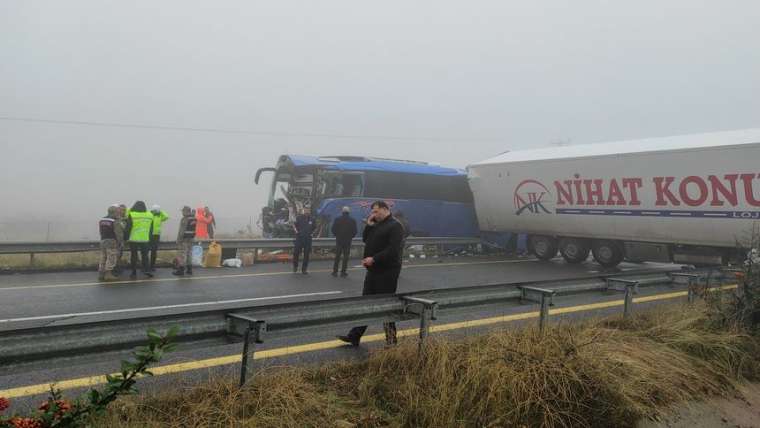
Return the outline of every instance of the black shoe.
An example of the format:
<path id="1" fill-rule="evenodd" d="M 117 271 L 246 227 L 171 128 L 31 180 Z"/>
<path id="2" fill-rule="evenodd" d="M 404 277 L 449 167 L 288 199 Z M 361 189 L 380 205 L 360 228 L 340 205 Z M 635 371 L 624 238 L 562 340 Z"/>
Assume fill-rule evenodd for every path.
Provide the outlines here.
<path id="1" fill-rule="evenodd" d="M 173 275 L 178 276 L 184 276 L 185 271 L 184 267 L 177 267 L 172 273 Z"/>
<path id="2" fill-rule="evenodd" d="M 129 278 L 133 280 L 137 278 L 137 274 L 138 273 L 134 272 L 130 274 Z"/>
<path id="3" fill-rule="evenodd" d="M 333 272 L 330 274 L 334 277 L 337 277 L 337 272 Z"/>
<path id="4" fill-rule="evenodd" d="M 350 344 L 355 347 L 359 347 L 361 337 L 353 337 L 345 335 L 340 335 L 335 337 L 342 341 Z"/>
<path id="5" fill-rule="evenodd" d="M 349 275 L 345 272 L 341 272 L 340 276 L 343 278 L 347 277 Z"/>
<path id="6" fill-rule="evenodd" d="M 302 275 L 306 275 L 309 273 L 306 271 L 302 271 L 302 273 L 301 271 Z"/>
<path id="7" fill-rule="evenodd" d="M 190 268 L 189 267 L 186 271 L 186 274 L 192 276 L 193 274 L 193 270 Z"/>
<path id="8" fill-rule="evenodd" d="M 150 278 L 154 277 L 153 273 L 152 273 L 149 271 L 145 272 L 144 271 L 144 275 Z"/>
<path id="9" fill-rule="evenodd" d="M 293 273 L 297 273 L 298 271 L 297 265 L 296 267 L 293 267 Z"/>

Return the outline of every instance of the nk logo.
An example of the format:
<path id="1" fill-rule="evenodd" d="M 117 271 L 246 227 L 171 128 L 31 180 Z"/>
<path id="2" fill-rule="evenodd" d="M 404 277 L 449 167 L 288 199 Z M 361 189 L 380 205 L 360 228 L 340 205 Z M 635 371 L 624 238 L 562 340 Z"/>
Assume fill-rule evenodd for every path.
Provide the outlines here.
<path id="1" fill-rule="evenodd" d="M 536 214 L 552 214 L 549 208 L 553 208 L 553 204 L 552 195 L 544 185 L 537 181 L 533 180 L 524 180 L 516 188 L 514 194 L 514 205 L 516 209 L 515 215 L 520 215 L 525 213 Z"/>

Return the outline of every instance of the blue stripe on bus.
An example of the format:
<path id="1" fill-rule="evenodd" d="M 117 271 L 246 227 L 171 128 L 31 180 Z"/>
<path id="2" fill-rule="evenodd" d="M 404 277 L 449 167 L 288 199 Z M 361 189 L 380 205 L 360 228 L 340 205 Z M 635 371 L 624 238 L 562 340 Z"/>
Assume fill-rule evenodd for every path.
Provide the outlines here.
<path id="1" fill-rule="evenodd" d="M 583 215 L 602 215 L 625 216 L 638 216 L 675 217 L 710 218 L 754 219 L 760 219 L 760 211 L 702 211 L 680 210 L 630 210 L 608 209 L 572 209 L 558 208 L 555 213 L 560 214 Z"/>

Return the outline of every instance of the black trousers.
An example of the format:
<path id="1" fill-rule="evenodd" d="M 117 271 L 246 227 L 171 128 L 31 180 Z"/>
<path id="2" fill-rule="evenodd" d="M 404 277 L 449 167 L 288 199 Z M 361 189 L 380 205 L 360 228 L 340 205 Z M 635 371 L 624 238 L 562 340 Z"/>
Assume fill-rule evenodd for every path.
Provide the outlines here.
<path id="1" fill-rule="evenodd" d="M 150 244 L 147 242 L 143 243 L 131 242 L 129 243 L 131 255 L 130 262 L 131 260 L 131 269 L 133 274 L 136 274 L 137 258 L 138 251 L 139 250 L 142 267 L 142 272 L 149 272 L 149 250 Z"/>
<path id="2" fill-rule="evenodd" d="M 150 270 L 153 271 L 154 269 L 157 256 L 160 239 L 160 235 L 151 235 L 149 244 L 150 250 Z"/>
<path id="3" fill-rule="evenodd" d="M 377 270 L 372 271 L 368 270 L 365 277 L 363 291 L 362 295 L 387 294 L 395 294 L 397 289 L 399 275 L 402 267 L 398 267 L 388 268 L 377 271 Z M 353 338 L 360 338 L 366 332 L 367 326 L 360 326 L 354 327 L 348 332 L 348 337 Z M 396 330 L 395 322 L 389 322 L 384 325 L 387 336 L 389 329 Z"/>
<path id="4" fill-rule="evenodd" d="M 306 272 L 308 267 L 309 260 L 312 247 L 312 238 L 310 237 L 306 238 L 298 237 L 295 241 L 293 259 L 293 263 L 294 271 L 298 270 L 300 256 L 303 251 L 303 257 L 302 272 Z"/>
<path id="5" fill-rule="evenodd" d="M 333 268 L 333 273 L 337 273 L 339 265 L 342 258 L 341 273 L 347 273 L 347 267 L 350 254 L 351 244 L 350 242 L 346 244 L 342 243 L 337 244 L 335 250 L 335 256 Z"/>

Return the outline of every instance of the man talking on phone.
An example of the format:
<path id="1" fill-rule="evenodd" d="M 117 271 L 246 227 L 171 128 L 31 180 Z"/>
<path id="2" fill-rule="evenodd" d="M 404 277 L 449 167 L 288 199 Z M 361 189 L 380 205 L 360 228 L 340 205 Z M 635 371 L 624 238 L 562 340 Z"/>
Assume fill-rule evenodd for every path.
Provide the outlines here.
<path id="1" fill-rule="evenodd" d="M 366 221 L 366 225 L 363 232 L 364 252 L 362 264 L 367 269 L 363 289 L 363 295 L 386 294 L 392 294 L 396 292 L 398 279 L 401 269 L 401 248 L 404 237 L 404 228 L 393 216 L 387 203 L 383 201 L 375 201 L 371 207 L 371 213 Z M 351 329 L 347 335 L 337 337 L 341 340 L 357 347 L 368 326 L 359 326 Z M 386 344 L 392 345 L 397 343 L 395 322 L 384 322 Z"/>

